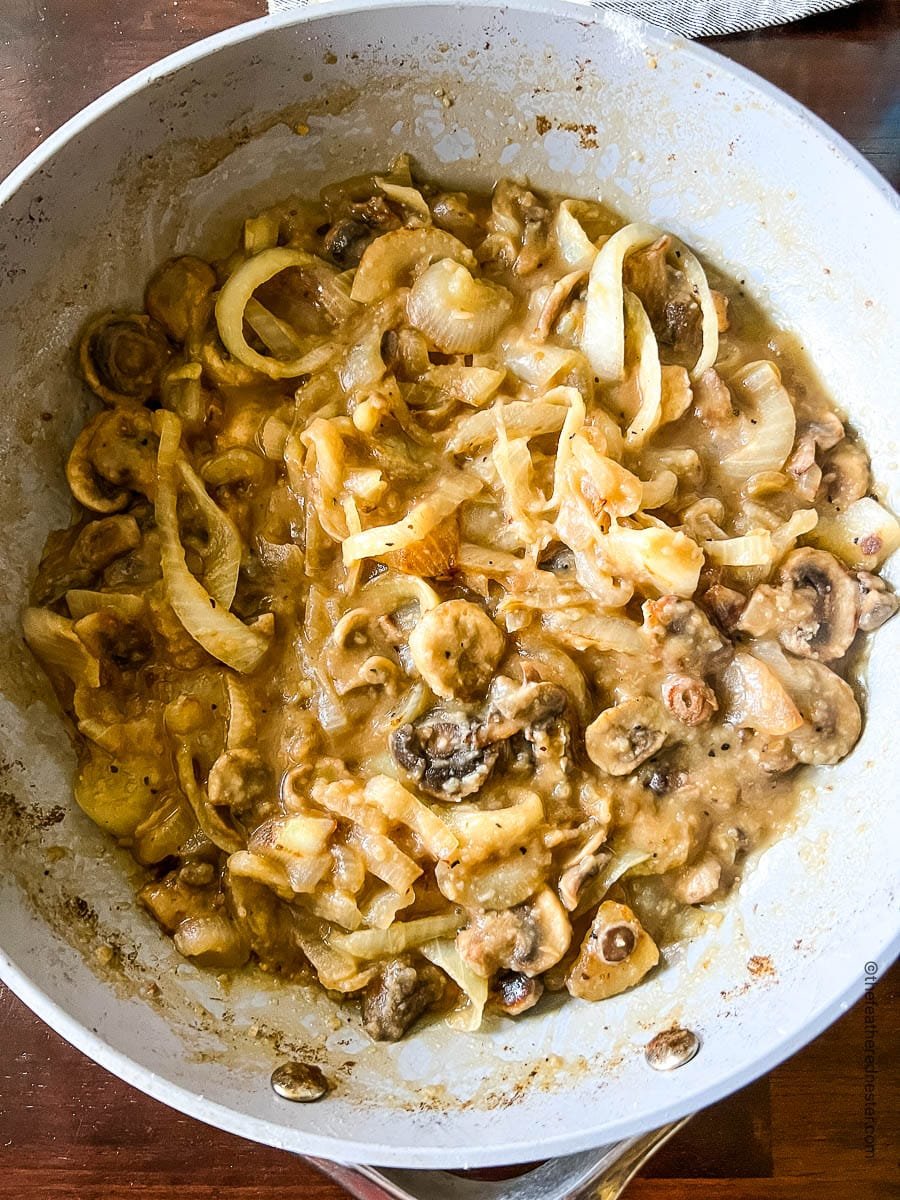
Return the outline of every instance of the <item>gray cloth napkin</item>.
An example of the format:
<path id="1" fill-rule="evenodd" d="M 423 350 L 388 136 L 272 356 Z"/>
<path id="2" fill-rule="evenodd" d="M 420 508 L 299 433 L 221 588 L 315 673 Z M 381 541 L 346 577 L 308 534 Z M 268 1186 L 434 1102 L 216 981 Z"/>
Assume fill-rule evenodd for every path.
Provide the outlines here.
<path id="1" fill-rule="evenodd" d="M 738 32 L 787 23 L 815 13 L 829 11 L 848 6 L 857 0 L 581 0 L 591 6 L 625 12 L 689 38 Z M 314 4 L 319 0 L 268 0 L 270 13 L 293 11 Z"/>

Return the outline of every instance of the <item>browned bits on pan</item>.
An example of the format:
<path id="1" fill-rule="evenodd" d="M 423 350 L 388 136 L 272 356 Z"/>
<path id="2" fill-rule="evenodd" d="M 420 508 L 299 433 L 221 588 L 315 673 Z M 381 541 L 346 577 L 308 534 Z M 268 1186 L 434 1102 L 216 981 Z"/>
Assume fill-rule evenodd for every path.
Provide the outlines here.
<path id="1" fill-rule="evenodd" d="M 274 1070 L 271 1077 L 271 1088 L 281 1097 L 292 1102 L 309 1103 L 322 1099 L 330 1090 L 331 1086 L 326 1076 L 317 1066 L 301 1061 L 292 1061 L 283 1064 Z"/>
<path id="2" fill-rule="evenodd" d="M 700 1040 L 696 1034 L 687 1029 L 675 1026 L 658 1034 L 645 1047 L 645 1058 L 650 1067 L 658 1071 L 670 1071 L 686 1064 L 699 1052 Z"/>

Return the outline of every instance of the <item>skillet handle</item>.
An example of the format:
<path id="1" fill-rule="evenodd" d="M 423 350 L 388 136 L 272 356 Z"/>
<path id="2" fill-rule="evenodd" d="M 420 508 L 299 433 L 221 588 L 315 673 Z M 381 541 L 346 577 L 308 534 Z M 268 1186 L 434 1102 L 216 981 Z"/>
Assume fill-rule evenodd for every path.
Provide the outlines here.
<path id="1" fill-rule="evenodd" d="M 686 1117 L 652 1132 L 605 1147 L 547 1161 L 513 1178 L 496 1181 L 442 1171 L 427 1171 L 348 1166 L 314 1158 L 308 1160 L 359 1200 L 617 1200 L 634 1176 L 661 1146 L 691 1118 Z"/>

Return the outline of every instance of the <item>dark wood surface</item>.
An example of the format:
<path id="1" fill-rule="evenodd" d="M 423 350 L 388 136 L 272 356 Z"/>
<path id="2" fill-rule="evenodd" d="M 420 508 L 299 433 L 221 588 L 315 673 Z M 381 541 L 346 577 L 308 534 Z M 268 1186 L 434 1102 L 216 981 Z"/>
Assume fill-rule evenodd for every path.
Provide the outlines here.
<path id="1" fill-rule="evenodd" d="M 45 1027 L 0 985 L 0 1200 L 164 1200 L 187 1195 L 193 1200 L 341 1200 L 343 1192 L 300 1159 L 217 1132 L 156 1104 L 88 1061 Z M 900 970 L 894 969 L 876 987 L 878 1032 L 876 1153 L 868 1157 L 864 1140 L 864 1022 L 860 1005 L 789 1062 L 741 1092 L 696 1117 L 660 1154 L 628 1192 L 636 1200 L 887 1200 L 900 1196 Z M 0 0 L 0 177 L 71 114 L 118 81 L 176 48 L 265 11 L 261 0 Z M 900 182 L 900 5 L 894 0 L 867 0 L 848 9 L 778 29 L 711 40 L 718 50 L 761 74 L 806 104 L 848 138 L 894 183 Z"/>

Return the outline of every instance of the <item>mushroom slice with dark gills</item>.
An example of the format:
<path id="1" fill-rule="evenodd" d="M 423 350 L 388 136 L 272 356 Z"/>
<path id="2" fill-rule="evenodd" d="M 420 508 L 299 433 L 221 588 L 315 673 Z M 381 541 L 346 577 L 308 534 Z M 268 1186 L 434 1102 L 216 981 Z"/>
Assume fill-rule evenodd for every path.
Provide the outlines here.
<path id="1" fill-rule="evenodd" d="M 610 775 L 623 776 L 631 773 L 643 762 L 661 749 L 667 738 L 667 721 L 660 704 L 649 697 L 634 697 L 601 712 L 585 731 L 585 744 L 587 753 L 592 762 Z"/>
<path id="2" fill-rule="evenodd" d="M 429 963 L 414 960 L 408 956 L 387 961 L 365 990 L 362 999 L 363 1024 L 366 1031 L 375 1041 L 398 1041 L 416 1020 L 443 997 L 446 985 L 444 975 Z"/>
<path id="3" fill-rule="evenodd" d="M 884 581 L 878 576 L 861 570 L 855 574 L 859 591 L 858 628 L 864 632 L 870 632 L 878 628 L 894 615 L 900 605 L 900 598 L 888 589 Z"/>
<path id="4" fill-rule="evenodd" d="M 591 927 L 582 944 L 579 954 L 568 975 L 566 985 L 571 995 L 587 1000 L 596 1001 L 616 995 L 638 983 L 659 960 L 659 952 L 654 942 L 642 927 L 632 910 L 625 905 L 605 900 L 599 907 Z"/>
<path id="5" fill-rule="evenodd" d="M 855 637 L 860 596 L 858 585 L 844 566 L 827 551 L 804 547 L 789 554 L 780 568 L 778 587 L 761 584 L 755 589 L 738 624 L 738 629 L 757 637 L 775 634 L 783 647 L 797 656 L 827 662 L 843 657 Z"/>
<path id="6" fill-rule="evenodd" d="M 468 926 L 457 935 L 456 944 L 460 954 L 476 974 L 488 978 L 500 970 L 516 972 L 529 978 L 540 975 L 560 961 L 570 944 L 572 933 L 568 915 L 554 892 L 546 887 L 525 903 L 506 910 L 474 913 Z"/>
<path id="7" fill-rule="evenodd" d="M 172 351 L 162 328 L 147 315 L 107 312 L 93 319 L 84 330 L 79 348 L 79 365 L 82 376 L 93 392 L 109 405 L 135 405 L 145 403 L 157 390 L 163 369 L 169 361 Z"/>
<path id="8" fill-rule="evenodd" d="M 480 790 L 494 770 L 501 753 L 501 744 L 488 733 L 484 724 L 464 713 L 434 710 L 416 722 L 403 725 L 391 735 L 390 748 L 395 761 L 418 786 L 424 792 L 445 801 L 457 801 Z"/>
<path id="9" fill-rule="evenodd" d="M 698 605 L 691 601 L 671 595 L 667 595 L 643 604 L 644 628 L 652 647 L 667 671 L 689 674 L 700 678 L 725 666 L 733 649 Z"/>

